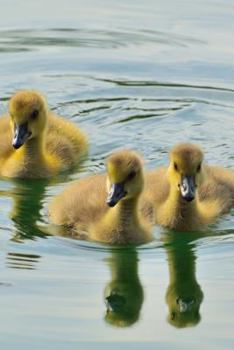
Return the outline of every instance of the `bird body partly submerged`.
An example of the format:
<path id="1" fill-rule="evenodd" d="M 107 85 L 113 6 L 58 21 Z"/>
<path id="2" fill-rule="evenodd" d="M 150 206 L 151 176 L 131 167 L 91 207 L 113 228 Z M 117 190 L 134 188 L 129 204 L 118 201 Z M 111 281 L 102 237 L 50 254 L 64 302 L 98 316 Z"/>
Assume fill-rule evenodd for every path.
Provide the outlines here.
<path id="1" fill-rule="evenodd" d="M 126 151 L 120 151 L 110 157 L 107 162 L 108 171 L 107 174 L 95 175 L 75 182 L 69 186 L 59 195 L 54 199 L 50 207 L 50 213 L 52 221 L 58 225 L 63 225 L 77 230 L 77 234 L 81 231 L 86 231 L 89 239 L 102 242 L 114 244 L 138 244 L 150 241 L 152 239 L 150 225 L 142 215 L 139 206 L 139 201 L 140 195 L 143 189 L 143 176 L 140 158 L 134 152 Z"/>
<path id="2" fill-rule="evenodd" d="M 72 123 L 60 117 L 48 110 L 45 100 L 38 92 L 30 91 L 20 91 L 10 99 L 9 114 L 0 118 L 0 174 L 7 177 L 30 178 L 41 178 L 53 176 L 74 166 L 82 157 L 87 151 L 87 143 L 86 136 Z"/>
<path id="3" fill-rule="evenodd" d="M 145 203 L 151 203 L 153 210 L 153 218 L 154 222 L 165 227 L 178 230 L 196 230 L 203 226 L 211 223 L 221 215 L 227 212 L 234 204 L 234 172 L 230 170 L 201 164 L 203 161 L 203 155 L 197 146 L 186 144 L 176 146 L 172 151 L 171 156 L 171 161 L 169 167 L 163 167 L 150 172 L 146 175 L 146 182 L 144 196 Z M 191 188 L 191 193 L 189 192 L 189 185 Z M 183 189 L 184 195 L 181 194 Z"/>

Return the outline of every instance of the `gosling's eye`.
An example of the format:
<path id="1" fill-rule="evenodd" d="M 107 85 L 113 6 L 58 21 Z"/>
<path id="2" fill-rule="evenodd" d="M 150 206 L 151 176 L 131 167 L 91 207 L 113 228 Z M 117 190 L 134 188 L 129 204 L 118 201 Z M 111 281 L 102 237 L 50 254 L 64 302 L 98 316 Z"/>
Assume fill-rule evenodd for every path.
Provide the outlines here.
<path id="1" fill-rule="evenodd" d="M 201 168 L 201 164 L 199 164 L 197 168 L 197 172 L 200 172 Z"/>
<path id="2" fill-rule="evenodd" d="M 133 179 L 136 175 L 136 171 L 131 171 L 127 177 L 127 181 L 129 181 Z"/>
<path id="3" fill-rule="evenodd" d="M 38 117 L 39 111 L 38 110 L 34 110 L 31 115 L 30 117 L 33 121 L 34 120 Z"/>
<path id="4" fill-rule="evenodd" d="M 174 168 L 177 172 L 178 168 L 177 163 L 174 163 Z"/>

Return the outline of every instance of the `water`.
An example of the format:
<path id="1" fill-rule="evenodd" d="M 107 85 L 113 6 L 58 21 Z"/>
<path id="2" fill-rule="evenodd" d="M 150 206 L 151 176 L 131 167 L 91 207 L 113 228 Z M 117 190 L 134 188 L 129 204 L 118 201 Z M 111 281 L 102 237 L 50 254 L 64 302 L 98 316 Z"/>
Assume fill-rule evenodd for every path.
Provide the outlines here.
<path id="1" fill-rule="evenodd" d="M 233 36 L 232 32 L 234 5 L 230 0 L 177 1 L 161 0 L 134 1 L 92 0 L 81 1 L 69 0 L 26 2 L 0 0 L 0 70 L 1 112 L 6 112 L 8 99 L 17 88 L 37 88 L 46 94 L 52 109 L 79 124 L 90 137 L 90 157 L 71 175 L 58 176 L 55 180 L 41 182 L 0 180 L 0 231 L 0 310 L 0 343 L 2 349 L 46 349 L 50 350 L 107 348 L 142 349 L 197 349 L 199 340 L 204 349 L 233 349 L 233 334 L 234 280 L 233 275 L 234 218 L 232 213 L 222 218 L 204 234 L 195 233 L 175 234 L 155 227 L 155 241 L 135 249 L 114 249 L 103 245 L 46 235 L 48 201 L 69 181 L 104 169 L 104 159 L 114 150 L 124 146 L 137 149 L 144 155 L 146 168 L 153 168 L 167 162 L 167 152 L 177 141 L 192 141 L 204 147 L 207 161 L 233 168 L 234 61 Z"/>

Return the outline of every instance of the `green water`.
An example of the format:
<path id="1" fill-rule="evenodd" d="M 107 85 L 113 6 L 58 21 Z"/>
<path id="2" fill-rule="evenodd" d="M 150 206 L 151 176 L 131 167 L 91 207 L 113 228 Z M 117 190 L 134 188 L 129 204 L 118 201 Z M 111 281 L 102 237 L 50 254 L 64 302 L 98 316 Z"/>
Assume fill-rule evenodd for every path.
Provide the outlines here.
<path id="1" fill-rule="evenodd" d="M 200 346 L 204 349 L 233 349 L 234 295 L 234 218 L 232 213 L 222 218 L 205 233 L 174 233 L 155 227 L 155 242 L 133 249 L 117 249 L 97 244 L 44 235 L 48 225 L 47 206 L 52 196 L 58 193 L 70 180 L 104 170 L 104 160 L 113 150 L 124 146 L 137 149 L 144 155 L 146 168 L 151 169 L 167 162 L 167 152 L 177 141 L 192 141 L 204 147 L 207 161 L 229 167 L 234 166 L 233 140 L 234 118 L 234 47 L 233 30 L 234 2 L 229 0 L 177 1 L 164 0 L 126 1 L 102 0 L 68 0 L 12 1 L 0 0 L 0 112 L 6 112 L 8 99 L 16 89 L 25 88 L 39 89 L 47 95 L 50 107 L 81 126 L 90 137 L 90 156 L 75 173 L 44 182 L 0 180 L 0 346 L 5 350 L 120 349 L 196 349 Z"/>

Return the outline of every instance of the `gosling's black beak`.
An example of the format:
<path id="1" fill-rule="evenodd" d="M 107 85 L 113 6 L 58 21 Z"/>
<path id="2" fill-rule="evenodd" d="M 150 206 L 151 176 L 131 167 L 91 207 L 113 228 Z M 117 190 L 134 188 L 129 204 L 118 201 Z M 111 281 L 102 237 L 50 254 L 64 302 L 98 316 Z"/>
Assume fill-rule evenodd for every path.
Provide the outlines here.
<path id="1" fill-rule="evenodd" d="M 125 197 L 127 193 L 124 189 L 124 184 L 122 183 L 115 183 L 117 184 L 112 184 L 110 191 L 109 191 L 106 203 L 109 205 L 107 206 L 113 207 L 124 197 Z"/>
<path id="2" fill-rule="evenodd" d="M 189 202 L 193 200 L 195 197 L 195 192 L 196 188 L 194 178 L 193 176 L 183 176 L 181 180 L 180 191 L 181 189 L 181 194 L 183 199 Z"/>
<path id="3" fill-rule="evenodd" d="M 18 125 L 16 123 L 14 126 L 14 134 L 12 142 L 12 146 L 16 149 L 20 148 L 25 142 L 27 139 L 31 134 L 28 130 L 28 124 L 26 123 Z"/>

